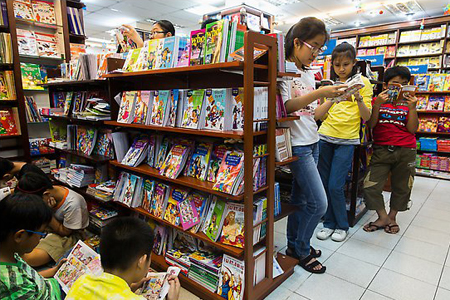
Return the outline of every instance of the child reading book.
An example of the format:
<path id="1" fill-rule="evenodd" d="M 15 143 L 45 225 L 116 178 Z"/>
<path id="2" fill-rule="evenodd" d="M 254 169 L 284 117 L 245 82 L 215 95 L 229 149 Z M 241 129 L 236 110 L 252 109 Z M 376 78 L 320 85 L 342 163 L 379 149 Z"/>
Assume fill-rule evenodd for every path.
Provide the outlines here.
<path id="1" fill-rule="evenodd" d="M 91 299 L 94 294 L 96 300 L 107 299 L 137 299 L 146 300 L 143 296 L 136 295 L 134 292 L 151 278 L 145 278 L 149 269 L 154 239 L 154 232 L 146 222 L 137 218 L 129 217 L 117 217 L 105 226 L 102 230 L 100 241 L 100 258 L 104 272 L 101 276 L 84 275 L 75 282 L 67 295 L 66 300 L 74 300 Z M 168 281 L 170 286 L 167 296 L 167 300 L 177 300 L 179 296 L 180 288 L 178 277 L 174 276 L 169 276 Z"/>
<path id="2" fill-rule="evenodd" d="M 386 87 L 392 84 L 408 85 L 411 77 L 409 69 L 403 66 L 396 66 L 386 70 L 384 76 L 384 91 L 378 95 L 373 104 L 373 112 L 368 124 L 373 130 L 373 153 L 368 172 L 364 181 L 364 196 L 367 209 L 376 210 L 378 219 L 365 225 L 363 229 L 369 233 L 383 228 L 386 233 L 394 234 L 398 233 L 400 229 L 396 221 L 397 212 L 407 210 L 415 174 L 416 146 L 415 132 L 417 131 L 419 124 L 416 108 L 417 98 L 409 93 L 404 93 L 405 102 L 389 103 Z M 386 212 L 382 191 L 389 174 L 391 174 L 391 186 L 392 192 L 390 202 L 390 213 Z"/>
<path id="3" fill-rule="evenodd" d="M 17 191 L 29 194 L 34 194 L 40 196 L 47 205 L 51 207 L 53 211 L 53 216 L 48 225 L 48 229 L 51 233 L 41 240 L 35 249 L 31 252 L 23 256 L 23 259 L 32 266 L 40 266 L 52 261 L 57 261 L 70 249 L 76 244 L 79 239 L 83 239 L 84 235 L 84 230 L 89 224 L 89 214 L 86 203 L 83 197 L 77 193 L 63 186 L 53 186 L 48 177 L 33 173 L 26 173 L 21 179 L 16 189 Z"/>
<path id="4" fill-rule="evenodd" d="M 32 172 L 40 174 L 46 176 L 42 170 L 36 166 L 32 164 L 24 162 L 13 162 L 5 158 L 0 157 L 0 187 L 10 185 L 9 182 L 15 178 L 20 179 L 25 173 Z"/>
<path id="5" fill-rule="evenodd" d="M 52 218 L 52 211 L 42 200 L 40 196 L 21 193 L 16 193 L 0 201 L 0 299 L 38 299 L 57 300 L 61 299 L 60 289 L 58 283 L 53 279 L 44 279 L 44 277 L 52 277 L 56 272 L 60 265 L 45 271 L 40 274 L 27 264 L 21 257 L 25 254 L 31 252 L 39 242 L 41 237 L 47 234 L 43 232 Z"/>

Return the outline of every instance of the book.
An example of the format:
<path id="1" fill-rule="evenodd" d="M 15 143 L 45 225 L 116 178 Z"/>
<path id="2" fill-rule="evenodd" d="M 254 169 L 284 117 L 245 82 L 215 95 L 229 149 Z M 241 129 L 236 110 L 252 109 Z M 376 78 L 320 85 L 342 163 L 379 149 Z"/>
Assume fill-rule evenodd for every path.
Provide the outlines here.
<path id="1" fill-rule="evenodd" d="M 445 98 L 444 96 L 432 96 L 434 95 L 430 96 L 428 100 L 427 111 L 442 111 L 444 110 Z"/>
<path id="2" fill-rule="evenodd" d="M 225 130 L 243 131 L 244 127 L 244 88 L 232 88 L 231 93 L 231 101 L 229 101 L 230 108 L 225 112 L 228 112 L 225 117 L 226 122 L 225 123 Z"/>
<path id="3" fill-rule="evenodd" d="M 74 7 L 67 7 L 67 18 L 69 25 L 69 29 L 70 33 L 71 33 L 84 36 L 84 29 L 82 19 L 83 18 L 82 14 L 83 14 L 81 9 L 78 9 Z"/>
<path id="4" fill-rule="evenodd" d="M 196 191 L 192 191 L 188 196 L 187 199 L 193 203 L 197 211 L 197 214 L 199 217 L 200 222 L 190 229 L 191 232 L 196 233 L 201 227 L 202 226 L 205 219 L 210 202 L 209 200 L 209 196 L 206 195 L 202 193 Z"/>
<path id="5" fill-rule="evenodd" d="M 99 155 L 108 157 L 112 159 L 114 158 L 113 141 L 112 134 L 112 130 L 110 129 L 101 129 L 98 133 L 96 145 L 95 145 L 93 153 Z"/>
<path id="6" fill-rule="evenodd" d="M 27 20 L 34 21 L 33 12 L 31 1 L 32 0 L 14 0 L 13 2 L 13 6 L 15 18 Z"/>
<path id="7" fill-rule="evenodd" d="M 177 114 L 179 98 L 179 94 L 180 94 L 178 89 L 175 89 L 170 91 L 170 95 L 168 104 L 168 116 L 166 124 L 163 124 L 166 126 L 175 127 L 176 125 Z"/>
<path id="8" fill-rule="evenodd" d="M 203 64 L 203 60 L 205 45 L 205 33 L 206 29 L 201 29 L 199 30 L 191 31 L 190 35 L 191 37 L 191 44 L 189 56 L 190 66 L 199 65 Z"/>
<path id="9" fill-rule="evenodd" d="M 165 122 L 166 123 L 167 123 L 168 113 L 168 105 L 169 99 L 171 95 L 171 90 L 158 90 L 160 91 L 155 91 L 154 96 L 152 108 L 151 116 L 150 125 L 163 126 Z"/>
<path id="10" fill-rule="evenodd" d="M 333 98 L 329 99 L 333 102 L 337 102 L 346 101 L 350 98 L 349 97 L 359 92 L 360 89 L 364 87 L 364 83 L 362 80 L 362 75 L 359 73 L 347 79 L 345 83 L 339 82 L 335 82 L 331 80 L 326 80 L 326 81 L 332 85 L 339 85 L 343 84 L 347 85 L 347 87 L 342 89 L 343 94 L 340 96 Z M 328 85 L 330 84 L 326 84 L 325 80 L 324 80 L 322 81 L 324 85 Z"/>
<path id="11" fill-rule="evenodd" d="M 180 272 L 180 268 L 172 266 L 167 268 L 167 272 L 156 273 L 151 271 L 147 274 L 146 278 L 151 278 L 143 284 L 143 286 L 136 291 L 136 294 L 140 295 L 149 300 L 161 300 L 165 299 L 169 291 L 170 286 L 168 282 L 169 276 L 178 276 L 179 272 Z"/>
<path id="12" fill-rule="evenodd" d="M 139 136 L 134 140 L 132 145 L 121 161 L 122 164 L 129 166 L 135 167 L 141 164 L 142 162 L 146 157 L 149 140 L 148 136 L 144 135 L 143 136 Z"/>
<path id="13" fill-rule="evenodd" d="M 204 121 L 200 128 L 212 130 L 223 131 L 225 126 L 225 115 L 227 106 L 228 94 L 229 89 L 207 89 L 205 93 L 205 104 L 203 108 L 204 112 Z"/>
<path id="14" fill-rule="evenodd" d="M 446 96 L 445 98 L 444 109 L 445 112 L 450 112 L 450 96 Z"/>
<path id="15" fill-rule="evenodd" d="M 101 264 L 100 258 L 99 254 L 92 249 L 80 240 L 72 249 L 69 254 L 67 258 L 67 262 L 62 265 L 56 273 L 54 277 L 60 285 L 65 293 L 67 294 L 70 289 L 76 280 L 80 277 L 85 274 L 90 274 L 96 276 L 100 275 L 103 271 Z"/>
<path id="16" fill-rule="evenodd" d="M 179 205 L 180 202 L 184 201 L 188 194 L 188 190 L 185 189 L 172 187 L 170 190 L 167 206 L 167 207 L 164 214 L 164 219 L 172 224 L 177 226 L 180 225 L 180 214 L 178 209 Z"/>
<path id="17" fill-rule="evenodd" d="M 224 20 L 219 20 L 209 24 L 207 24 L 205 34 L 205 49 L 204 64 L 220 63 L 220 59 L 222 44 L 223 30 Z"/>
<path id="18" fill-rule="evenodd" d="M 118 115 L 117 122 L 122 123 L 132 123 L 134 116 L 135 105 L 136 93 L 135 91 L 127 91 L 122 93 L 121 102 L 119 107 L 119 111 Z"/>
<path id="19" fill-rule="evenodd" d="M 244 246 L 244 204 L 228 202 L 225 209 L 225 216 L 222 229 L 222 232 L 220 236 L 219 243 L 225 244 L 241 248 L 245 247 Z"/>
<path id="20" fill-rule="evenodd" d="M 0 100 L 15 100 L 16 98 L 15 85 L 14 80 L 14 76 L 13 71 L 0 71 Z"/>
<path id="21" fill-rule="evenodd" d="M 173 145 L 160 169 L 159 173 L 164 176 L 174 179 L 177 178 L 182 171 L 186 163 L 189 154 L 188 150 L 189 150 L 188 146 L 180 144 Z"/>
<path id="22" fill-rule="evenodd" d="M 148 48 L 148 56 L 147 69 L 151 70 L 152 69 L 156 69 L 157 58 L 158 56 L 158 51 L 163 45 L 163 40 L 161 39 L 153 39 L 149 41 Z"/>
<path id="23" fill-rule="evenodd" d="M 168 152 L 171 146 L 171 139 L 168 137 L 164 137 L 160 135 L 157 139 L 156 141 L 156 145 L 155 160 L 154 167 L 159 170 L 161 168 L 165 161 L 167 152 Z"/>
<path id="24" fill-rule="evenodd" d="M 425 111 L 427 110 L 429 95 L 418 95 L 417 98 L 418 99 L 416 107 L 418 111 Z"/>
<path id="25" fill-rule="evenodd" d="M 419 74 L 419 75 L 414 76 L 414 85 L 416 85 L 418 87 L 418 91 L 428 91 L 428 87 L 430 79 L 430 75 L 423 74 Z"/>
<path id="26" fill-rule="evenodd" d="M 157 183 L 155 187 L 154 196 L 152 199 L 150 210 L 150 213 L 157 217 L 162 218 L 163 218 L 164 214 L 166 210 L 167 203 L 170 190 L 169 186 L 163 183 Z"/>
<path id="27" fill-rule="evenodd" d="M 142 203 L 141 207 L 145 210 L 149 212 L 150 212 L 150 208 L 154 194 L 156 182 L 154 180 L 146 179 L 145 178 L 144 185 L 144 191 Z"/>
<path id="28" fill-rule="evenodd" d="M 199 142 L 196 147 L 190 161 L 187 176 L 193 177 L 199 179 L 203 181 L 205 180 L 208 173 L 208 168 L 212 150 L 213 144 L 206 142 Z"/>
<path id="29" fill-rule="evenodd" d="M 240 61 L 244 61 L 245 58 L 244 47 L 241 47 L 230 54 L 230 57 L 235 60 Z M 266 53 L 267 53 L 267 49 L 263 49 L 258 47 L 254 47 L 253 58 L 253 60 L 256 60 L 261 57 Z"/>
<path id="30" fill-rule="evenodd" d="M 163 46 L 159 52 L 158 50 L 158 54 L 156 62 L 156 69 L 165 69 L 175 67 L 174 62 L 176 62 L 178 57 L 178 47 L 179 37 L 173 36 L 172 37 L 168 37 L 163 39 L 164 43 Z"/>
<path id="31" fill-rule="evenodd" d="M 150 99 L 150 91 L 137 91 L 135 96 L 134 119 L 132 123 L 135 124 L 144 124 L 146 123 L 146 119 L 148 112 L 148 107 Z"/>
<path id="32" fill-rule="evenodd" d="M 17 39 L 19 55 L 39 56 L 38 49 L 37 44 L 36 37 L 35 33 L 32 31 L 18 28 L 17 31 Z"/>
<path id="33" fill-rule="evenodd" d="M 147 40 L 146 42 L 145 40 L 143 47 L 142 47 L 136 62 L 134 66 L 133 67 L 133 71 L 138 71 L 147 70 L 148 66 L 149 45 L 149 40 Z"/>
<path id="34" fill-rule="evenodd" d="M 228 255 L 224 253 L 223 257 L 218 286 L 217 293 L 220 296 L 228 300 L 242 300 L 244 295 L 244 287 L 245 269 L 245 265 L 243 261 L 239 260 Z"/>
<path id="35" fill-rule="evenodd" d="M 223 158 L 227 152 L 227 151 L 231 150 L 231 148 L 223 144 L 219 144 L 219 145 L 214 146 L 214 151 L 213 149 L 212 154 L 209 163 L 207 175 L 207 181 L 214 182 L 216 181 L 217 174 L 219 170 Z"/>
<path id="36" fill-rule="evenodd" d="M 405 100 L 404 95 L 406 93 L 410 94 L 410 95 L 414 96 L 417 90 L 417 87 L 413 85 L 407 85 L 403 86 L 399 84 L 389 84 L 387 87 L 387 93 L 388 99 L 386 103 L 396 103 Z"/>
<path id="37" fill-rule="evenodd" d="M 132 72 L 134 69 L 140 54 L 141 48 L 137 48 L 130 51 L 127 56 L 124 64 L 122 68 L 123 71 L 126 72 Z"/>
<path id="38" fill-rule="evenodd" d="M 201 89 L 197 90 L 189 90 L 187 94 L 187 102 L 184 108 L 184 111 L 182 123 L 182 127 L 187 128 L 198 129 L 202 108 L 203 103 L 204 99 L 205 91 L 206 90 Z"/>
<path id="39" fill-rule="evenodd" d="M 200 222 L 200 221 L 196 205 L 193 199 L 189 197 L 187 197 L 183 200 L 178 202 L 178 209 L 180 217 L 180 220 L 183 230 L 187 230 L 191 228 Z"/>
<path id="40" fill-rule="evenodd" d="M 211 204 L 210 209 L 206 218 L 207 222 L 205 222 L 204 228 L 203 232 L 214 242 L 219 238 L 224 219 L 225 201 L 215 199 Z"/>
<path id="41" fill-rule="evenodd" d="M 21 63 L 20 62 L 22 79 L 23 89 L 28 90 L 44 90 L 44 87 L 43 87 L 38 84 L 42 84 L 42 81 L 40 69 L 39 65 L 35 64 L 27 63 Z"/>
<path id="42" fill-rule="evenodd" d="M 189 66 L 189 62 L 190 44 L 190 40 L 189 38 L 179 37 L 178 54 L 178 59 L 176 64 L 174 60 L 174 67 L 184 67 Z"/>
<path id="43" fill-rule="evenodd" d="M 224 157 L 220 166 L 215 184 L 214 183 L 213 189 L 219 191 L 230 194 L 234 194 L 236 191 L 236 185 L 239 185 L 242 178 L 241 174 L 243 169 L 243 161 L 244 159 L 243 152 L 238 150 L 234 150 L 232 151 L 228 151 Z"/>
<path id="44" fill-rule="evenodd" d="M 59 50 L 58 51 L 57 37 L 53 34 L 46 34 L 48 33 L 35 32 L 35 35 L 37 46 L 38 55 L 41 57 L 58 58 L 60 57 Z"/>
<path id="45" fill-rule="evenodd" d="M 64 111 L 64 115 L 67 116 L 68 116 L 70 111 L 71 111 L 71 106 L 73 97 L 73 93 L 72 91 L 68 91 L 65 96 Z"/>
<path id="46" fill-rule="evenodd" d="M 91 155 L 92 152 L 96 143 L 97 135 L 97 129 L 90 127 L 78 126 L 77 129 L 77 139 L 78 137 L 77 146 L 77 150 L 87 155 Z"/>
<path id="47" fill-rule="evenodd" d="M 38 22 L 50 24 L 56 24 L 56 19 L 54 7 L 54 4 L 51 2 L 39 0 L 32 0 L 33 19 Z"/>

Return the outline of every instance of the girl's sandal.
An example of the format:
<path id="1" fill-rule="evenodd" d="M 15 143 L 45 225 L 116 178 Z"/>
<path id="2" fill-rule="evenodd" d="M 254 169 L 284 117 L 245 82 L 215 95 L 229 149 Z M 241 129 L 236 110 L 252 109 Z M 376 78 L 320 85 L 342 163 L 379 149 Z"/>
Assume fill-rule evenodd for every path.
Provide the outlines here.
<path id="1" fill-rule="evenodd" d="M 318 250 L 314 249 L 311 245 L 310 247 L 310 256 L 314 257 L 312 258 L 317 258 L 321 256 L 322 255 L 322 251 L 320 250 Z"/>
<path id="2" fill-rule="evenodd" d="M 315 261 L 310 263 L 311 260 L 315 258 L 314 257 L 310 255 L 299 261 L 298 266 L 299 264 L 302 268 L 311 273 L 318 274 L 322 274 L 325 272 L 326 268 L 326 267 L 322 265 L 319 261 L 315 260 Z M 313 268 L 319 266 L 320 264 L 321 268 L 317 270 Z"/>

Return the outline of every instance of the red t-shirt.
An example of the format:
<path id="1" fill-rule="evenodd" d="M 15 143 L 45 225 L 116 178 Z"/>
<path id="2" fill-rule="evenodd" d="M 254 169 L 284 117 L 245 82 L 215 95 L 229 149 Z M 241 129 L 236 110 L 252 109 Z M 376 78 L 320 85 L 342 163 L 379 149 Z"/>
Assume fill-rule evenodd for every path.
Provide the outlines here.
<path id="1" fill-rule="evenodd" d="M 409 111 L 409 107 L 400 103 L 398 105 L 386 104 L 381 105 L 379 112 L 379 116 L 378 121 L 373 130 L 373 136 L 374 144 L 381 145 L 388 145 L 412 148 L 416 148 L 416 141 L 415 134 L 413 134 L 408 131 L 406 126 L 408 121 Z"/>

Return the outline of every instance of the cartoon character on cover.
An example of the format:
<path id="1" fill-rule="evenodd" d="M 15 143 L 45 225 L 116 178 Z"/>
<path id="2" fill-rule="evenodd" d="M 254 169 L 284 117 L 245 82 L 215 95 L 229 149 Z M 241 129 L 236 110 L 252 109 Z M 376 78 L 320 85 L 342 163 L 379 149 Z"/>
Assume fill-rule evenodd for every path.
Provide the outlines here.
<path id="1" fill-rule="evenodd" d="M 129 112 L 128 109 L 125 109 L 122 115 L 122 120 L 127 120 L 129 116 Z M 125 105 L 122 107 L 128 108 L 129 106 L 129 98 L 127 97 L 125 97 Z"/>
<path id="2" fill-rule="evenodd" d="M 219 289 L 218 294 L 223 298 L 230 300 L 230 293 L 232 296 L 232 289 L 231 291 L 232 283 L 231 271 L 227 268 L 228 270 L 222 272 L 222 285 L 217 289 Z"/>
<path id="3" fill-rule="evenodd" d="M 236 222 L 235 217 L 236 214 L 235 211 L 230 211 L 226 217 L 224 221 L 222 232 L 223 235 L 225 240 L 229 240 L 233 245 L 236 241 L 239 231 L 240 225 Z"/>
<path id="4" fill-rule="evenodd" d="M 218 228 L 217 220 L 217 216 L 216 213 L 213 213 L 212 218 L 211 216 L 211 221 L 209 226 L 208 229 L 209 234 L 213 234 Z"/>
<path id="5" fill-rule="evenodd" d="M 167 47 L 163 49 L 162 56 L 162 62 L 161 66 L 167 68 L 171 67 L 170 64 L 171 55 L 172 55 L 171 51 Z"/>
<path id="6" fill-rule="evenodd" d="M 236 279 L 235 277 L 234 282 L 234 284 L 232 288 L 233 293 L 233 297 L 232 299 L 240 300 L 241 298 L 242 283 L 242 279 L 240 275 L 238 274 L 234 276 L 238 278 Z"/>
<path id="7" fill-rule="evenodd" d="M 222 191 L 224 191 L 226 186 L 230 185 L 230 180 L 232 180 L 231 171 L 231 167 L 227 167 L 222 173 L 223 180 L 221 181 L 219 185 L 219 189 Z"/>
<path id="8" fill-rule="evenodd" d="M 192 111 L 191 120 L 192 122 L 190 123 L 194 124 L 198 124 L 198 111 L 199 110 L 195 109 L 193 110 Z"/>

